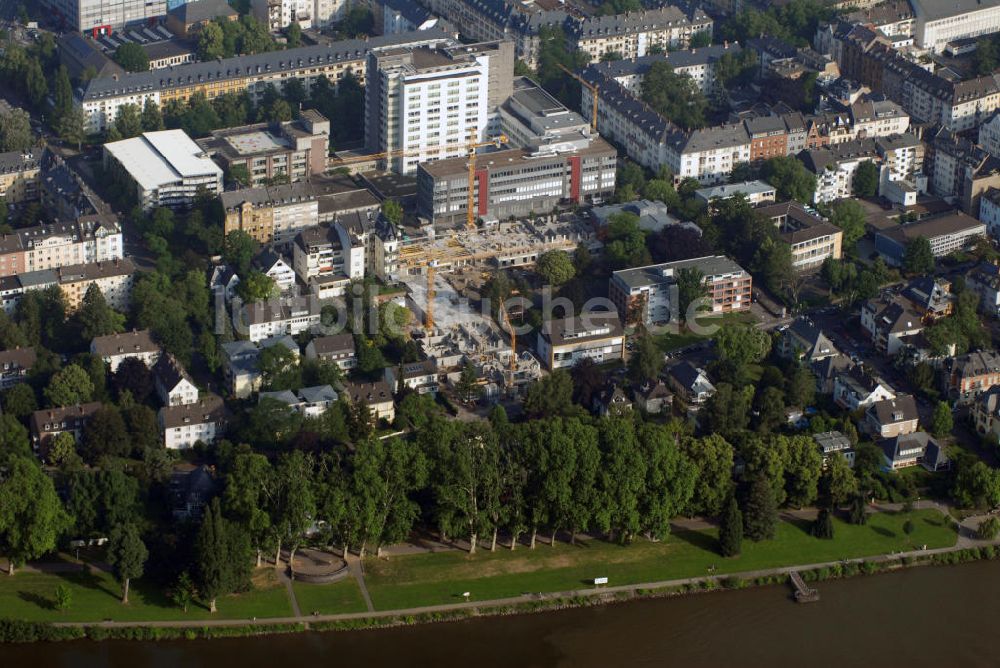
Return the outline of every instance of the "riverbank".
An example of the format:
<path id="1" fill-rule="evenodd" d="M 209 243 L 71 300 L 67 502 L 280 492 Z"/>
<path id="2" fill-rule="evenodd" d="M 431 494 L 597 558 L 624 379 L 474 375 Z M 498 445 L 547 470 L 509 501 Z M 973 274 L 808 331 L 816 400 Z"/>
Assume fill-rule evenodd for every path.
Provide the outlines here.
<path id="1" fill-rule="evenodd" d="M 790 572 L 797 571 L 810 583 L 886 573 L 921 566 L 943 566 L 998 559 L 1000 550 L 993 544 L 975 548 L 944 548 L 932 551 L 921 550 L 908 553 L 725 575 L 716 575 L 673 581 L 542 594 L 514 599 L 427 607 L 421 610 L 329 615 L 317 615 L 307 622 L 300 619 L 239 620 L 217 620 L 167 625 L 155 622 L 140 623 L 35 623 L 0 619 L 0 643 L 83 640 L 126 640 L 137 641 L 202 640 L 259 636 L 306 632 L 375 630 L 396 627 L 466 620 L 472 618 L 530 614 L 738 589 L 754 588 L 786 583 Z"/>

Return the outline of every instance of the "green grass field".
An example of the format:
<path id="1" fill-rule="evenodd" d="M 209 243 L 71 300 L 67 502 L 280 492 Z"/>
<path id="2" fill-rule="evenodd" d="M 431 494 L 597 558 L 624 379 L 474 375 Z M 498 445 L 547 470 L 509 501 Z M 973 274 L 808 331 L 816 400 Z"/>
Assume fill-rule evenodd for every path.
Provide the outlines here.
<path id="1" fill-rule="evenodd" d="M 661 352 L 666 353 L 679 349 L 711 337 L 685 330 L 681 333 L 663 333 L 654 335 L 654 339 Z M 705 315 L 697 318 L 698 324 L 705 327 L 719 327 L 728 323 L 736 323 L 755 324 L 758 320 L 752 313 L 747 312 L 720 315 Z"/>
<path id="2" fill-rule="evenodd" d="M 133 581 L 130 591 L 130 603 L 123 606 L 120 601 L 120 587 L 110 574 L 102 572 L 94 573 L 73 572 L 69 573 L 45 574 L 23 571 L 12 577 L 4 575 L 0 580 L 0 616 L 35 621 L 101 621 L 107 619 L 118 621 L 200 620 L 217 618 L 240 619 L 291 616 L 292 610 L 284 587 L 279 584 L 274 573 L 261 570 L 255 577 L 256 589 L 246 593 L 223 597 L 217 601 L 218 613 L 213 616 L 208 610 L 207 604 L 200 602 L 193 603 L 186 613 L 170 601 L 164 592 L 141 581 Z M 55 609 L 55 590 L 60 584 L 67 585 L 73 594 L 70 610 L 60 611 Z"/>
<path id="3" fill-rule="evenodd" d="M 366 562 L 366 581 L 376 609 L 395 609 L 460 601 L 462 592 L 471 592 L 473 601 L 515 596 L 530 592 L 566 591 L 590 586 L 593 577 L 608 576 L 611 585 L 633 584 L 706 575 L 711 565 L 721 574 L 869 556 L 913 549 L 925 544 L 930 548 L 953 546 L 957 535 L 938 511 L 926 510 L 905 514 L 877 514 L 864 526 L 853 526 L 835 519 L 835 539 L 821 540 L 808 535 L 809 522 L 780 522 L 776 539 L 756 544 L 744 540 L 742 556 L 725 560 L 716 553 L 716 530 L 678 532 L 659 544 L 640 539 L 628 547 L 593 540 L 574 546 L 559 542 L 554 549 L 543 543 L 533 551 L 520 547 L 513 552 L 501 547 L 496 553 L 481 551 L 471 558 L 465 553 L 422 554 Z M 901 528 L 908 517 L 914 521 L 915 531 L 908 537 Z"/>
<path id="4" fill-rule="evenodd" d="M 321 614 L 330 614 L 362 612 L 367 609 L 359 587 L 353 577 L 348 577 L 336 583 L 319 585 L 297 582 L 293 585 L 297 602 L 302 615 L 309 615 L 315 611 Z"/>

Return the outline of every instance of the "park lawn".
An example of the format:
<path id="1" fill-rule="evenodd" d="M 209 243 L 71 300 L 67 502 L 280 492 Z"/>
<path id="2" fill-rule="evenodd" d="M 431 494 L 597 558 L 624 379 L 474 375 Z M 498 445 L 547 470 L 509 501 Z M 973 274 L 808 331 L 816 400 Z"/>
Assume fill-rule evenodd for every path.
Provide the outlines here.
<path id="1" fill-rule="evenodd" d="M 387 560 L 370 558 L 366 563 L 366 582 L 376 610 L 396 609 L 448 603 L 462 600 L 462 592 L 470 592 L 472 601 L 511 597 L 526 593 L 567 591 L 589 587 L 594 577 L 608 577 L 612 586 L 703 576 L 714 565 L 719 573 L 732 573 L 869 556 L 913 549 L 926 544 L 929 549 L 955 545 L 956 533 L 938 510 L 920 510 L 906 514 L 874 514 L 866 526 L 854 526 L 835 519 L 835 539 L 822 541 L 809 535 L 809 521 L 780 522 L 775 540 L 755 544 L 744 540 L 742 556 L 725 560 L 716 553 L 716 529 L 678 532 L 659 544 L 640 539 L 626 547 L 593 539 L 575 546 L 560 542 L 554 549 L 542 543 L 534 551 L 520 547 L 513 552 L 499 547 L 496 553 L 480 551 L 472 557 L 463 552 L 455 552 L 401 556 Z M 913 534 L 907 537 L 901 527 L 908 518 L 914 522 Z"/>
<path id="2" fill-rule="evenodd" d="M 322 614 L 337 614 L 342 613 L 365 612 L 367 608 L 356 580 L 352 577 L 347 577 L 337 582 L 329 584 L 312 584 L 297 582 L 293 584 L 296 598 L 302 615 L 309 615 L 315 612 Z"/>
<path id="3" fill-rule="evenodd" d="M 273 573 L 259 571 L 254 575 L 255 589 L 249 592 L 222 597 L 217 601 L 218 613 L 211 615 L 206 603 L 194 602 L 186 613 L 171 602 L 163 591 L 141 580 L 131 582 L 129 605 L 122 605 L 120 601 L 120 586 L 111 574 L 102 571 L 90 572 L 42 573 L 23 571 L 13 577 L 0 577 L 0 617 L 36 621 L 98 622 L 108 619 L 116 621 L 148 621 L 226 619 L 291 616 L 292 612 L 286 591 Z M 54 608 L 56 586 L 67 585 L 73 594 L 70 610 L 60 612 Z"/>

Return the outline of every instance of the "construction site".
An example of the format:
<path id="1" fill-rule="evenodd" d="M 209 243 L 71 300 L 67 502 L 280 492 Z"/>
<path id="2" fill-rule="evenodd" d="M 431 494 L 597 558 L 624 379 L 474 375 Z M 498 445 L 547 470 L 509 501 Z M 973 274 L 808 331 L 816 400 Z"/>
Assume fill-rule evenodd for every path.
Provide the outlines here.
<path id="1" fill-rule="evenodd" d="M 412 231 L 401 241 L 396 279 L 408 287 L 408 306 L 424 326 L 418 334 L 425 352 L 454 383 L 466 363 L 473 364 L 487 399 L 513 394 L 541 375 L 541 365 L 526 345 L 520 345 L 503 305 L 483 306 L 481 296 L 483 285 L 496 271 L 530 267 L 543 253 L 554 250 L 572 252 L 581 244 L 590 247 L 599 244 L 592 224 L 569 213 L 558 215 L 543 215 L 530 220 L 497 222 L 477 228 L 441 231 L 427 225 L 417 232 Z"/>

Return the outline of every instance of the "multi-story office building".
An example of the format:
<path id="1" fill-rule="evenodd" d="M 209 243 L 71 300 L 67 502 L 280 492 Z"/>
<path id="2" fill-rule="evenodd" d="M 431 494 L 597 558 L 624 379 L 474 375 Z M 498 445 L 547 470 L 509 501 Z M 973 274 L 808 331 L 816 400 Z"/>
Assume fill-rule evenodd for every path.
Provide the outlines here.
<path id="1" fill-rule="evenodd" d="M 161 206 L 182 207 L 189 205 L 200 191 L 212 194 L 223 192 L 223 172 L 184 131 L 179 129 L 144 133 L 140 136 L 104 145 L 104 167 L 128 182 L 139 205 L 144 209 L 148 209 Z"/>
<path id="2" fill-rule="evenodd" d="M 365 81 L 367 56 L 370 50 L 380 47 L 398 45 L 421 45 L 434 46 L 453 43 L 450 36 L 438 28 L 414 33 L 374 37 L 364 40 L 346 40 L 327 45 L 317 45 L 197 63 L 185 64 L 166 70 L 100 76 L 83 83 L 75 102 L 83 109 L 87 133 L 101 132 L 115 119 L 121 106 L 128 104 L 141 106 L 150 101 L 163 107 L 172 100 L 186 102 L 199 93 L 210 99 L 229 93 L 246 93 L 256 100 L 271 84 L 281 90 L 290 79 L 298 79 L 308 92 L 320 77 L 325 77 L 334 84 L 348 74 Z"/>
<path id="3" fill-rule="evenodd" d="M 95 215 L 82 217 L 73 223 L 60 223 L 44 224 L 22 229 L 0 237 L 0 276 L 10 276 L 25 272 L 48 270 L 70 265 L 117 260 L 123 258 L 122 233 L 116 217 Z"/>
<path id="4" fill-rule="evenodd" d="M 473 195 L 476 217 L 495 220 L 525 216 L 532 212 L 549 211 L 558 205 L 600 203 L 614 193 L 617 151 L 609 144 L 598 138 L 582 149 L 558 153 L 532 153 L 524 149 L 514 149 L 485 154 L 477 159 Z M 467 159 L 458 158 L 419 165 L 418 176 L 418 211 L 435 223 L 451 223 L 466 219 L 468 202 L 469 173 Z"/>
<path id="5" fill-rule="evenodd" d="M 928 218 L 914 223 L 901 225 L 877 232 L 875 238 L 875 249 L 889 265 L 899 266 L 903 263 L 906 247 L 914 238 L 923 237 L 929 241 L 934 257 L 939 258 L 956 251 L 968 250 L 979 238 L 986 236 L 986 224 L 961 212 L 954 212 Z"/>
<path id="6" fill-rule="evenodd" d="M 197 141 L 198 146 L 217 161 L 229 175 L 236 169 L 245 170 L 250 186 L 259 187 L 272 183 L 277 179 L 286 179 L 291 182 L 307 180 L 312 176 L 323 174 L 327 169 L 330 133 L 330 121 L 315 110 L 304 110 L 297 120 L 274 124 L 265 123 L 217 130 L 208 138 Z"/>
<path id="7" fill-rule="evenodd" d="M 799 204 L 793 201 L 774 204 L 758 208 L 759 215 L 772 221 L 779 231 L 779 240 L 788 245 L 791 251 L 793 269 L 797 271 L 808 271 L 818 269 L 827 258 L 841 259 L 843 230 L 807 211 Z"/>
<path id="8" fill-rule="evenodd" d="M 750 310 L 752 279 L 750 274 L 729 258 L 720 255 L 703 257 L 617 271 L 613 273 L 609 283 L 609 297 L 618 310 L 619 315 L 627 325 L 642 323 L 648 325 L 676 322 L 684 315 L 678 313 L 679 303 L 677 280 L 681 271 L 700 271 L 707 290 L 705 297 L 711 303 L 711 313 L 727 313 Z"/>
<path id="9" fill-rule="evenodd" d="M 573 48 L 589 54 L 592 62 L 599 62 L 605 55 L 617 55 L 619 59 L 628 59 L 646 56 L 655 46 L 663 51 L 687 48 L 693 35 L 706 32 L 711 35 L 714 23 L 700 8 L 687 13 L 674 5 L 659 8 L 606 16 L 594 16 L 568 24 L 569 39 Z"/>
<path id="10" fill-rule="evenodd" d="M 939 0 L 911 0 L 915 16 L 914 35 L 917 45 L 935 52 L 941 52 L 949 42 L 957 40 L 1000 32 L 1000 0 L 960 0 L 953 2 L 943 2 Z"/>
<path id="11" fill-rule="evenodd" d="M 109 35 L 126 26 L 138 26 L 147 24 L 165 16 L 167 12 L 167 0 L 43 0 L 43 5 L 57 22 L 74 31 L 91 33 L 95 38 L 101 35 Z"/>
<path id="12" fill-rule="evenodd" d="M 616 313 L 596 312 L 588 312 L 576 317 L 547 321 L 543 323 L 537 335 L 536 346 L 540 360 L 551 370 L 573 367 L 579 360 L 586 358 L 598 363 L 624 359 L 625 339 L 621 323 Z"/>

